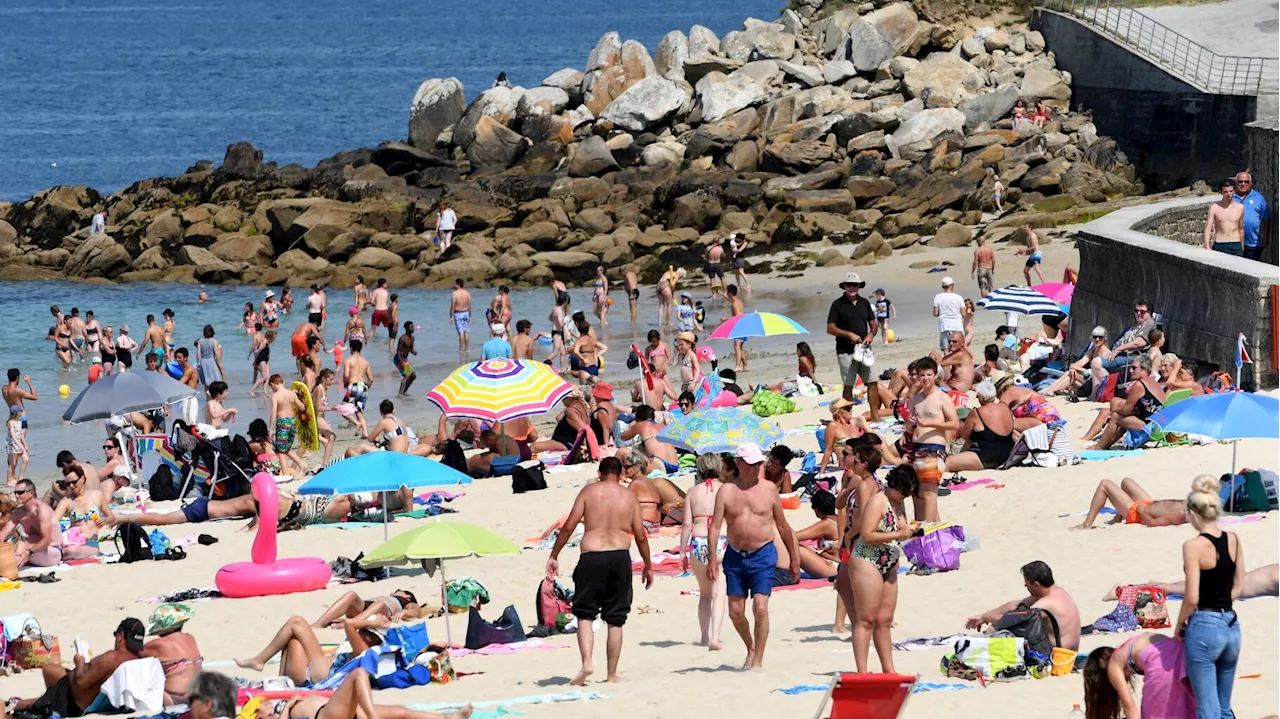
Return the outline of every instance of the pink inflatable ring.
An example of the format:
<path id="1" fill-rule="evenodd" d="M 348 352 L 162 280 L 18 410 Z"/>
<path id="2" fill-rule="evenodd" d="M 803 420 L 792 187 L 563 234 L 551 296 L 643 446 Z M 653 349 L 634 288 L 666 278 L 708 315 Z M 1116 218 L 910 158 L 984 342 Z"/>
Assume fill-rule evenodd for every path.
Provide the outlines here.
<path id="1" fill-rule="evenodd" d="M 277 595 L 318 590 L 327 586 L 332 573 L 328 563 L 322 559 L 312 557 L 277 559 L 277 541 L 278 494 L 274 477 L 261 471 L 252 478 L 252 493 L 258 505 L 258 525 L 251 552 L 252 561 L 228 564 L 219 569 L 215 578 L 216 587 L 224 596 L 236 598 Z"/>

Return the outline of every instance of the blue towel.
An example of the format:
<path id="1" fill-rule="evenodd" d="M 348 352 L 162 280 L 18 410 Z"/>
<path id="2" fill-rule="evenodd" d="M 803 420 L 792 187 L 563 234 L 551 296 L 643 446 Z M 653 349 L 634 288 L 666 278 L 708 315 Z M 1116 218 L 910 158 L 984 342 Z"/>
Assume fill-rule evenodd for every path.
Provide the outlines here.
<path id="1" fill-rule="evenodd" d="M 1130 450 L 1082 450 L 1076 454 L 1083 460 L 1101 461 L 1113 458 L 1123 457 L 1138 456 L 1146 453 L 1146 450 L 1138 449 Z"/>
<path id="2" fill-rule="evenodd" d="M 782 688 L 775 690 L 785 694 L 793 695 L 810 692 L 825 691 L 829 688 L 829 684 L 808 684 L 806 685 L 799 685 L 786 688 Z"/>

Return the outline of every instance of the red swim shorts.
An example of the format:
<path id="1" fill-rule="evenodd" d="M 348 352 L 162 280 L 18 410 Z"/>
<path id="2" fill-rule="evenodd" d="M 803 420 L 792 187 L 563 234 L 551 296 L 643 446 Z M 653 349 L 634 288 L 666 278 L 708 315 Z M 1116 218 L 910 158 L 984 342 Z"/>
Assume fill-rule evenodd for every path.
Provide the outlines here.
<path id="1" fill-rule="evenodd" d="M 380 326 L 389 327 L 391 326 L 389 316 L 386 310 L 377 310 L 372 314 L 371 321 L 372 328 Z"/>

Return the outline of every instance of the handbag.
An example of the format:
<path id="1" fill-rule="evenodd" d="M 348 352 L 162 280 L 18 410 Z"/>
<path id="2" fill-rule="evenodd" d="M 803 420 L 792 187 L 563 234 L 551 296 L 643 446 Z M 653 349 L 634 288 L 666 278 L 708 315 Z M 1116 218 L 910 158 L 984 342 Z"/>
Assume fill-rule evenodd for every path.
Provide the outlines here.
<path id="1" fill-rule="evenodd" d="M 928 567 L 937 571 L 948 571 L 960 569 L 960 555 L 966 546 L 966 541 L 963 526 L 945 524 L 929 530 L 922 536 L 913 538 L 902 545 L 903 554 L 914 567 Z"/>
<path id="2" fill-rule="evenodd" d="M 1145 629 L 1167 628 L 1171 626 L 1170 620 L 1166 605 L 1166 594 L 1158 588 L 1146 585 L 1126 585 L 1120 589 L 1118 599 L 1121 605 L 1126 606 L 1133 610 L 1138 626 Z"/>
<path id="3" fill-rule="evenodd" d="M 60 643 L 55 635 L 42 633 L 37 619 L 29 618 L 24 623 L 21 635 L 9 643 L 9 648 L 14 664 L 23 669 L 39 669 L 51 663 L 61 664 Z"/>

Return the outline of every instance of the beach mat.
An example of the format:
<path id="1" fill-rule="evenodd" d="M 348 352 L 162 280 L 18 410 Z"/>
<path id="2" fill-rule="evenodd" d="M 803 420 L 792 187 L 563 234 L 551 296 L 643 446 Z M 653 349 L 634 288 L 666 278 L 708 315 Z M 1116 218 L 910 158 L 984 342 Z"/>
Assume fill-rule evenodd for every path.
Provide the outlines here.
<path id="1" fill-rule="evenodd" d="M 1145 454 L 1148 450 L 1138 449 L 1132 450 L 1082 450 L 1076 453 L 1078 457 L 1085 461 L 1104 461 L 1109 459 L 1125 457 L 1139 456 Z"/>
<path id="2" fill-rule="evenodd" d="M 480 701 L 471 703 L 476 710 L 498 710 L 526 704 L 543 704 L 560 703 L 576 701 L 596 701 L 610 698 L 600 693 L 580 690 L 571 690 L 566 692 L 518 697 L 506 699 Z M 451 712 L 463 707 L 465 703 L 438 703 L 434 704 L 410 704 L 405 707 L 414 711 L 437 712 Z"/>
<path id="3" fill-rule="evenodd" d="M 450 656 L 459 657 L 473 654 L 486 655 L 505 655 L 531 651 L 549 650 L 570 648 L 569 644 L 549 644 L 535 639 L 504 644 L 491 644 L 476 650 L 468 649 L 459 644 L 455 644 L 449 649 Z"/>
<path id="4" fill-rule="evenodd" d="M 913 686 L 912 693 L 920 693 L 930 691 L 950 691 L 970 689 L 971 685 L 956 683 L 928 682 L 916 681 Z M 826 692 L 830 686 L 829 682 L 822 684 L 807 684 L 773 690 L 784 694 L 791 695 L 814 692 Z"/>

